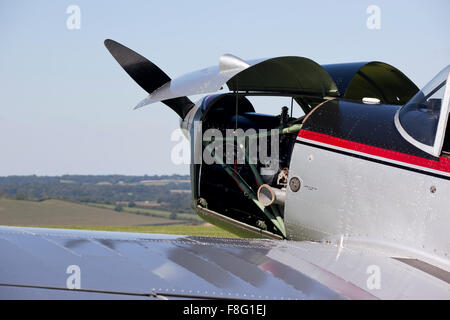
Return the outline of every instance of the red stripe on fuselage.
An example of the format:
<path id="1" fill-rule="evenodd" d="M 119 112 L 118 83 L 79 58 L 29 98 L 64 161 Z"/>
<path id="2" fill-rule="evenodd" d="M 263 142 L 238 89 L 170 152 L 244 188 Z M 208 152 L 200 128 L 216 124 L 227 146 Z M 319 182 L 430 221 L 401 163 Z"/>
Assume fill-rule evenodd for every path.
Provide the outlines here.
<path id="1" fill-rule="evenodd" d="M 440 157 L 438 161 L 428 159 L 420 157 L 414 156 L 399 152 L 367 145 L 319 133 L 307 130 L 300 130 L 298 137 L 314 141 L 363 153 L 370 155 L 384 158 L 431 169 L 444 172 L 450 173 L 450 159 L 445 157 Z"/>

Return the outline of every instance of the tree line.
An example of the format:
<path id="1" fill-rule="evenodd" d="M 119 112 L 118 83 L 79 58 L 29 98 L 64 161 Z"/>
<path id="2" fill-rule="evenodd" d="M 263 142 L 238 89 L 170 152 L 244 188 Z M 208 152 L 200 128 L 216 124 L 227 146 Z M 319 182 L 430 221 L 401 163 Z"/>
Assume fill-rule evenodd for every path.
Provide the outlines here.
<path id="1" fill-rule="evenodd" d="M 92 176 L 65 175 L 57 177 L 19 176 L 0 177 L 0 195 L 14 199 L 21 200 L 43 201 L 50 199 L 56 199 L 80 202 L 88 202 L 108 204 L 115 204 L 119 202 L 134 203 L 144 201 L 153 201 L 161 204 L 157 209 L 188 213 L 193 213 L 191 206 L 191 192 L 179 193 L 174 193 L 170 190 L 190 190 L 190 183 L 184 181 L 189 180 L 189 176 L 178 175 L 166 176 L 126 176 L 122 175 Z M 161 184 L 154 185 L 138 184 L 145 180 L 168 180 Z"/>

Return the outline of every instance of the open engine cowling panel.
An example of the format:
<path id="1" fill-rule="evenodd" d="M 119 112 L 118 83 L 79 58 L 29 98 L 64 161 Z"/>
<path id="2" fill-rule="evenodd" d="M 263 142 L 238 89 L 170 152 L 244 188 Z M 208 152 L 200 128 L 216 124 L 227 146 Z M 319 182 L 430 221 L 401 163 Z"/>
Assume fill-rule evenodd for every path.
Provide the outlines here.
<path id="1" fill-rule="evenodd" d="M 258 192 L 263 184 L 281 190 L 286 187 L 287 179 L 287 172 L 294 143 L 300 127 L 297 118 L 290 117 L 286 109 L 276 115 L 257 113 L 248 99 L 244 96 L 237 97 L 233 94 L 219 95 L 208 101 L 208 105 L 202 118 L 202 129 L 203 137 L 207 136 L 208 130 L 216 130 L 217 135 L 225 138 L 221 144 L 222 156 L 212 163 L 207 163 L 203 161 L 199 169 L 198 202 L 201 206 L 237 221 L 277 235 L 286 236 L 282 225 L 283 213 L 283 204 L 279 203 L 265 206 L 259 199 Z M 267 160 L 276 159 L 277 163 L 263 163 L 260 156 L 254 161 L 249 160 L 251 143 L 267 146 Z M 246 134 L 243 141 L 229 135 L 238 129 Z M 212 143 L 203 139 L 203 155 L 211 153 L 207 149 Z M 278 153 L 276 157 L 272 157 L 274 152 Z M 229 159 L 230 154 L 234 159 Z M 277 150 L 271 146 L 276 146 Z"/>

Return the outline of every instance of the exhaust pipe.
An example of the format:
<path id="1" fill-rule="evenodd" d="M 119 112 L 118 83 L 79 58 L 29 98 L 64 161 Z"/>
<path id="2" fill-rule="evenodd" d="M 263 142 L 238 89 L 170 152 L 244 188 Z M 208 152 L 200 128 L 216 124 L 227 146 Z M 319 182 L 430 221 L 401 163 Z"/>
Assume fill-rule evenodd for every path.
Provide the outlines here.
<path id="1" fill-rule="evenodd" d="M 271 205 L 274 204 L 284 205 L 285 201 L 286 194 L 286 190 L 284 189 L 273 188 L 267 184 L 264 184 L 259 187 L 257 194 L 258 200 L 262 205 L 266 206 L 266 207 Z"/>

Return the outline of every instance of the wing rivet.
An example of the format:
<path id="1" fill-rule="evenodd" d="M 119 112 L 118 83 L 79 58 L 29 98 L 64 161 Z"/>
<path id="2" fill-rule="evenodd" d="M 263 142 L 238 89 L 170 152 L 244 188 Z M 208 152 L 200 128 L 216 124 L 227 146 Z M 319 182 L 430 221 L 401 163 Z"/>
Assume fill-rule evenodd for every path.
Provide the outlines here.
<path id="1" fill-rule="evenodd" d="M 434 194 L 436 191 L 437 190 L 435 186 L 434 185 L 430 187 L 430 192 Z"/>

